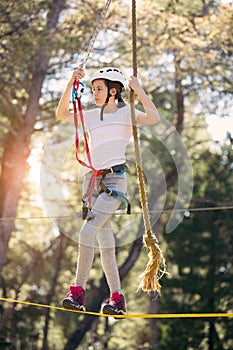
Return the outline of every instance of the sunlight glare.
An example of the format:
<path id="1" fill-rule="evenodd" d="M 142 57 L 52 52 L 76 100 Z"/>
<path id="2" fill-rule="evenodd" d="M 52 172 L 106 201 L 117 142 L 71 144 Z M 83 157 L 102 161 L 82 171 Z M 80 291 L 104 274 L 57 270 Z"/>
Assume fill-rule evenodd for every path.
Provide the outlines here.
<path id="1" fill-rule="evenodd" d="M 41 148 L 33 148 L 27 162 L 28 163 L 30 168 L 29 171 L 28 177 L 30 182 L 35 184 L 39 184 L 40 182 L 40 177 L 41 159 Z"/>
<path id="2" fill-rule="evenodd" d="M 208 130 L 211 135 L 212 139 L 215 141 L 223 142 L 225 141 L 227 132 L 230 132 L 232 136 L 233 134 L 233 117 L 227 117 L 223 118 L 215 116 L 208 116 L 207 115 L 206 120 L 208 126 Z"/>

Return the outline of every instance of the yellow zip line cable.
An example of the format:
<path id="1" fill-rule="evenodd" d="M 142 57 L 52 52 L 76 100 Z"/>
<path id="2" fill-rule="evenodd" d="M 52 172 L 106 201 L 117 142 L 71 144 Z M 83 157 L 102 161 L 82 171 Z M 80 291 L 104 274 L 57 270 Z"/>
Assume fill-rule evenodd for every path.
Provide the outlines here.
<path id="1" fill-rule="evenodd" d="M 175 314 L 177 313 L 171 314 L 137 314 L 115 315 L 108 315 L 96 312 L 87 311 L 71 310 L 56 306 L 36 303 L 23 301 L 12 299 L 4 298 L 0 297 L 0 301 L 3 301 L 11 303 L 15 303 L 32 306 L 34 307 L 38 307 L 56 310 L 76 313 L 86 315 L 98 316 L 103 317 L 112 317 L 122 319 L 128 318 L 131 319 L 164 319 L 191 318 L 221 318 L 226 317 L 228 318 L 233 317 L 233 313 L 184 313 Z"/>
<path id="2" fill-rule="evenodd" d="M 233 205 L 228 205 L 230 206 L 207 207 L 187 208 L 168 209 L 164 209 L 152 211 L 149 211 L 150 214 L 159 213 L 164 214 L 162 213 L 179 212 L 193 212 L 210 211 L 227 210 L 231 210 L 233 209 Z M 70 215 L 66 215 L 64 216 L 44 216 L 24 217 L 4 217 L 0 218 L 0 222 L 3 221 L 22 220 L 26 220 L 47 219 L 47 220 L 52 219 L 68 219 L 74 217 Z M 143 213 L 141 212 L 132 212 L 131 215 L 140 215 Z M 129 215 L 126 213 L 116 213 L 115 215 L 117 216 L 122 215 Z"/>

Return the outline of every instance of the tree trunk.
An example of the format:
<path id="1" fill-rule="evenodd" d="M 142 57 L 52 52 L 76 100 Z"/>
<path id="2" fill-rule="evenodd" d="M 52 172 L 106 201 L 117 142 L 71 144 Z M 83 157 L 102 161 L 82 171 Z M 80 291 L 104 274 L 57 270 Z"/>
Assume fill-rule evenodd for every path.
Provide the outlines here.
<path id="1" fill-rule="evenodd" d="M 63 236 L 61 233 L 60 236 L 57 238 L 58 242 L 56 257 L 55 263 L 54 263 L 52 275 L 50 284 L 50 288 L 49 291 L 47 295 L 46 302 L 47 305 L 51 305 L 57 281 L 58 275 L 60 270 L 61 262 L 64 250 L 63 247 Z M 48 335 L 49 327 L 50 315 L 51 309 L 47 308 L 45 314 L 45 322 L 43 330 L 43 341 L 42 350 L 46 350 L 49 349 L 48 344 Z"/>
<path id="2" fill-rule="evenodd" d="M 18 280 L 17 286 L 15 286 L 15 299 L 17 299 L 19 294 L 20 294 L 21 288 L 28 279 L 28 278 L 34 269 L 35 266 L 37 265 L 40 254 L 39 254 L 35 251 L 33 256 L 32 254 L 32 259 L 31 264 L 26 267 L 25 267 L 23 276 L 22 277 L 21 281 Z M 0 320 L 0 330 L 4 329 L 11 318 L 17 304 L 18 303 L 12 303 L 11 306 L 7 307 L 8 308 L 3 308 L 2 313 Z M 2 284 L 1 286 L 4 292 L 4 279 L 2 279 Z M 7 298 L 7 294 L 6 292 L 2 295 L 6 298 Z"/>
<path id="3" fill-rule="evenodd" d="M 182 83 L 182 75 L 181 68 L 180 63 L 181 65 L 181 60 L 176 53 L 177 52 L 174 52 L 174 56 L 175 56 L 174 60 L 175 72 L 175 95 L 177 110 L 177 118 L 175 126 L 179 134 L 181 134 L 184 126 L 184 97 Z"/>
<path id="4" fill-rule="evenodd" d="M 158 328 L 159 320 L 155 319 L 151 319 L 150 322 L 150 343 L 152 347 L 151 349 L 155 350 L 159 350 L 160 349 L 159 336 L 159 330 Z M 159 301 L 157 297 L 151 293 L 150 295 L 151 299 L 150 306 L 150 313 L 156 314 L 159 313 Z"/>
<path id="5" fill-rule="evenodd" d="M 38 48 L 38 54 L 35 60 L 32 70 L 32 75 L 31 86 L 29 90 L 29 95 L 26 112 L 19 116 L 22 123 L 18 130 L 14 129 L 15 132 L 10 131 L 6 137 L 5 142 L 1 166 L 0 189 L 0 217 L 9 219 L 0 221 L 0 275 L 6 260 L 9 242 L 14 226 L 14 221 L 17 211 L 18 203 L 20 196 L 22 183 L 27 166 L 26 162 L 30 151 L 30 141 L 36 119 L 39 109 L 39 101 L 41 94 L 41 90 L 48 68 L 49 61 L 51 56 L 52 42 L 56 29 L 60 12 L 61 12 L 65 0 L 53 0 L 47 20 L 47 25 L 45 31 L 49 39 L 46 42 L 44 49 Z M 13 104 L 11 109 L 14 109 Z"/>
<path id="6" fill-rule="evenodd" d="M 2 167 L 0 181 L 0 218 L 8 218 L 10 219 L 0 221 L 0 274 L 5 263 L 8 246 L 12 231 L 14 230 L 14 219 L 16 215 L 18 203 L 20 196 L 22 181 L 25 174 L 26 166 L 27 166 L 26 162 L 29 152 L 30 133 L 26 134 L 25 129 L 23 129 L 17 133 L 17 137 L 9 133 L 5 141 L 5 146 L 2 161 Z"/>

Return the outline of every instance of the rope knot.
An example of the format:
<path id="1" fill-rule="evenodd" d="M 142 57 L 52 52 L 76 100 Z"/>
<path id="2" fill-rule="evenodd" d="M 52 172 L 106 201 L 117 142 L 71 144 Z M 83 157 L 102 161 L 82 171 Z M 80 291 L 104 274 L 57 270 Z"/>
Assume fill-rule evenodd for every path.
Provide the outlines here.
<path id="1" fill-rule="evenodd" d="M 158 245 L 158 241 L 156 236 L 151 232 L 153 231 L 149 231 L 149 233 L 147 232 L 145 236 L 144 234 L 144 242 L 148 247 L 152 245 Z"/>

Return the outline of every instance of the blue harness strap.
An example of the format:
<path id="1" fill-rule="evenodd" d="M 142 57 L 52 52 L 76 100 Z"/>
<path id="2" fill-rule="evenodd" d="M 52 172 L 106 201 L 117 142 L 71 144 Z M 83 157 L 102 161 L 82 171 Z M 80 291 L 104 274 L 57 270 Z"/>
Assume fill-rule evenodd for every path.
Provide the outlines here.
<path id="1" fill-rule="evenodd" d="M 120 199 L 122 202 L 119 208 L 117 209 L 120 210 L 124 210 L 127 206 L 127 214 L 131 214 L 131 205 L 128 199 L 124 193 L 120 191 L 112 191 L 112 194 L 111 195 L 115 198 Z"/>
<path id="2" fill-rule="evenodd" d="M 127 206 L 127 214 L 131 214 L 131 205 L 128 199 L 124 193 L 120 191 L 114 190 L 109 189 L 103 182 L 104 179 L 106 175 L 110 173 L 114 173 L 119 175 L 125 173 L 126 171 L 126 165 L 124 164 L 120 164 L 122 165 L 117 165 L 109 169 L 103 170 L 102 177 L 100 181 L 100 185 L 102 190 L 102 192 L 104 192 L 108 195 L 121 200 L 122 202 L 118 210 L 124 210 Z"/>

